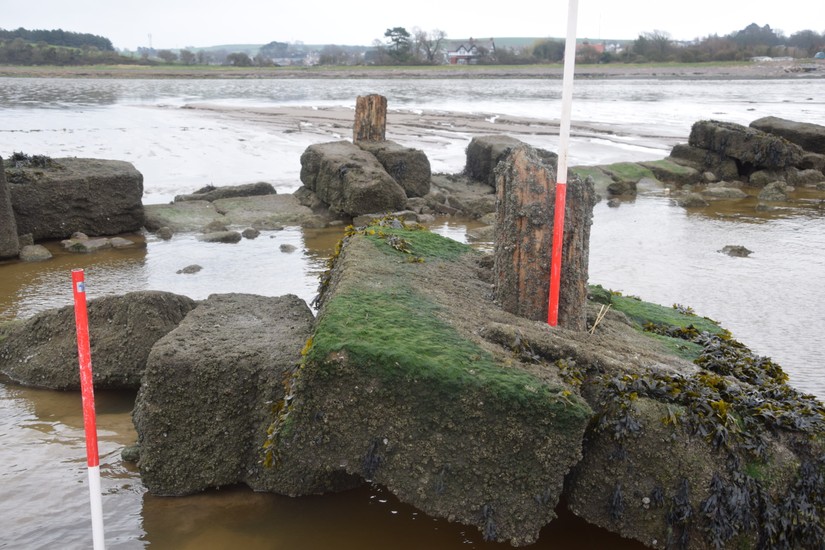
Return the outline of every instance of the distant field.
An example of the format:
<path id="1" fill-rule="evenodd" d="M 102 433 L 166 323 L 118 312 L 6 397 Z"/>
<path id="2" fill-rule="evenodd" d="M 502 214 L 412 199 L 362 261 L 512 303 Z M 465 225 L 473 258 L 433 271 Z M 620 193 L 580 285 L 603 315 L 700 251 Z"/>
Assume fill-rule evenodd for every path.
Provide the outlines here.
<path id="1" fill-rule="evenodd" d="M 255 78 L 527 78 L 561 78 L 563 70 L 562 64 L 548 65 L 502 65 L 372 66 L 257 67 L 154 65 L 34 66 L 0 66 L 0 77 L 103 78 L 222 78 L 234 79 Z M 576 76 L 582 78 L 609 78 L 640 79 L 646 78 L 673 79 L 755 79 L 764 78 L 825 77 L 825 61 L 815 60 L 798 61 L 776 61 L 681 64 L 674 63 L 656 64 L 626 64 L 580 65 L 576 66 Z"/>

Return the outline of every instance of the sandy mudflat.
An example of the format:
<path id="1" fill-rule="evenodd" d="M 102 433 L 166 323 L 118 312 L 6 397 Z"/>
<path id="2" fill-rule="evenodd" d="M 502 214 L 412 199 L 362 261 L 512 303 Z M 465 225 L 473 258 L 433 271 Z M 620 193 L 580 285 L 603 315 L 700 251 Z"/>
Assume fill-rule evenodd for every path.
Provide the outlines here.
<path id="1" fill-rule="evenodd" d="M 490 116 L 484 113 L 465 113 L 442 111 L 423 111 L 389 108 L 387 116 L 387 129 L 392 139 L 413 140 L 426 137 L 433 138 L 455 139 L 457 134 L 464 136 L 495 134 L 542 136 L 557 136 L 559 132 L 558 120 L 511 116 Z M 285 133 L 302 133 L 349 138 L 352 132 L 355 109 L 344 107 L 280 106 L 276 107 L 240 107 L 200 102 L 187 104 L 183 109 L 193 110 L 248 123 L 264 125 Z M 574 125 L 573 134 L 596 134 L 608 140 L 617 130 L 595 123 Z M 638 144 L 645 144 L 645 138 L 637 136 Z"/>
<path id="2" fill-rule="evenodd" d="M 296 67 L 246 68 L 215 66 L 122 66 L 41 67 L 19 66 L 0 66 L 0 77 L 133 78 L 345 78 L 562 78 L 563 67 L 559 65 L 499 66 L 373 67 Z M 744 79 L 812 77 L 825 79 L 825 61 L 809 59 L 805 60 L 780 60 L 753 62 L 680 64 L 635 64 L 577 65 L 576 78 L 599 79 Z"/>

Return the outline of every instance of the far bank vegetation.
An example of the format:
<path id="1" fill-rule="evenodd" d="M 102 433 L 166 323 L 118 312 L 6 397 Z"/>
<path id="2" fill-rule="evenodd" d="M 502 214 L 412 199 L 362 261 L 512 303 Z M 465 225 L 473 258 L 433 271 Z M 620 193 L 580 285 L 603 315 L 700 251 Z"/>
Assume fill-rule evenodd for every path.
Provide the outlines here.
<path id="1" fill-rule="evenodd" d="M 135 51 L 117 50 L 107 37 L 59 30 L 0 30 L 0 64 L 68 66 L 112 64 L 175 65 L 181 66 L 214 65 L 249 67 L 323 65 L 327 66 L 392 65 L 415 66 L 455 63 L 480 65 L 520 65 L 561 63 L 564 57 L 565 40 L 556 38 L 449 39 L 445 31 L 436 29 L 431 31 L 397 26 L 386 30 L 382 39 L 375 39 L 371 46 L 312 45 L 274 41 L 264 45 L 217 46 L 176 50 L 141 47 Z M 803 30 L 787 36 L 781 31 L 752 23 L 743 29 L 724 36 L 712 35 L 690 41 L 675 41 L 667 32 L 658 30 L 642 33 L 634 40 L 578 40 L 576 63 L 589 64 L 622 63 L 688 63 L 744 61 L 760 57 L 812 58 L 825 49 L 825 33 Z"/>

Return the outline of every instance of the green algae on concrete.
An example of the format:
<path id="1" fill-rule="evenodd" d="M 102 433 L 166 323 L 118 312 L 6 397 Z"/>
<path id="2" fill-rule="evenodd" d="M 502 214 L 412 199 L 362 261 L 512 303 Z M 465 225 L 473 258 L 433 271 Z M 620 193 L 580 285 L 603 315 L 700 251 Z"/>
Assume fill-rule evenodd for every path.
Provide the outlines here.
<path id="1" fill-rule="evenodd" d="M 695 315 L 690 308 L 675 304 L 669 308 L 665 306 L 645 301 L 635 297 L 622 295 L 604 288 L 599 285 L 590 285 L 589 290 L 589 298 L 593 301 L 610 307 L 625 314 L 639 330 L 660 343 L 672 354 L 690 361 L 695 361 L 702 355 L 703 346 L 687 339 L 678 333 L 680 329 L 698 333 L 706 332 L 715 336 L 727 333 L 718 323 L 708 318 Z M 665 334 L 663 330 L 652 331 L 651 328 L 672 327 L 669 334 Z"/>
<path id="2" fill-rule="evenodd" d="M 407 289 L 399 288 L 391 290 L 374 292 L 355 291 L 335 296 L 326 306 L 324 314 L 319 321 L 307 359 L 323 367 L 326 357 L 342 350 L 347 352 L 350 360 L 363 366 L 388 383 L 407 383 L 414 380 L 427 382 L 432 392 L 440 398 L 453 398 L 470 387 L 494 393 L 498 398 L 525 406 L 547 408 L 548 412 L 559 418 L 584 419 L 591 414 L 588 406 L 574 398 L 561 395 L 562 387 L 550 387 L 528 373 L 496 363 L 490 354 L 474 343 L 460 336 L 458 332 L 435 315 L 436 306 Z"/>
<path id="3" fill-rule="evenodd" d="M 682 165 L 676 163 L 666 159 L 658 160 L 640 163 L 643 166 L 649 169 L 655 176 L 657 180 L 682 185 L 698 183 L 701 179 L 700 174 L 696 169 Z"/>
<path id="4" fill-rule="evenodd" d="M 698 331 L 706 331 L 712 334 L 721 334 L 724 330 L 717 322 L 705 317 L 701 317 L 692 313 L 690 308 L 676 304 L 670 307 L 648 302 L 632 296 L 625 296 L 620 293 L 606 289 L 598 285 L 590 285 L 589 290 L 589 296 L 594 302 L 609 305 L 614 309 L 623 313 L 641 328 L 648 323 L 686 328 L 693 325 Z"/>
<path id="5" fill-rule="evenodd" d="M 478 256 L 470 247 L 429 232 L 389 221 L 349 231 L 327 274 L 322 278 L 324 290 L 314 333 L 282 402 L 276 406 L 265 452 L 274 467 L 272 491 L 293 495 L 327 490 L 333 477 L 362 479 L 385 485 L 395 496 L 429 514 L 476 526 L 486 539 L 525 545 L 535 541 L 540 529 L 554 518 L 566 475 L 581 458 L 581 441 L 594 412 L 576 390 L 559 376 L 523 362 L 481 338 L 477 327 L 493 314 L 494 304 L 483 296 L 488 286 L 476 277 Z"/>
<path id="6" fill-rule="evenodd" d="M 626 162 L 622 162 L 601 166 L 601 169 L 606 173 L 611 176 L 614 181 L 623 182 L 636 183 L 645 178 L 655 179 L 654 173 L 648 168 L 638 163 Z"/>
<path id="7" fill-rule="evenodd" d="M 378 245 L 387 245 L 381 247 L 388 252 L 392 250 L 410 255 L 420 260 L 434 259 L 455 260 L 461 255 L 474 251 L 470 246 L 426 230 L 423 226 L 415 225 L 405 225 L 401 227 L 381 226 L 380 221 L 359 232 Z"/>
<path id="8" fill-rule="evenodd" d="M 574 174 L 583 181 L 590 176 L 596 188 L 603 188 L 614 182 L 613 178 L 600 167 L 596 166 L 578 166 L 576 167 L 571 167 L 570 172 Z"/>

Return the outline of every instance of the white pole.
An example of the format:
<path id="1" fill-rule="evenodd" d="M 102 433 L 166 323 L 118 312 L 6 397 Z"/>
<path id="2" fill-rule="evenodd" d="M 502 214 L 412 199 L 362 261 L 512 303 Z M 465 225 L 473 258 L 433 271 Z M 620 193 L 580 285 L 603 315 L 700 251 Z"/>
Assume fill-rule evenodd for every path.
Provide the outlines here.
<path id="1" fill-rule="evenodd" d="M 576 53 L 577 16 L 578 0 L 569 0 L 567 33 L 565 47 L 561 116 L 557 183 L 567 183 L 568 154 L 571 124 L 575 59 Z"/>
<path id="2" fill-rule="evenodd" d="M 578 0 L 569 0 L 567 34 L 565 47 L 562 100 L 562 106 L 557 171 L 551 256 L 551 264 L 548 303 L 548 325 L 557 326 L 558 318 L 564 223 L 566 200 L 566 191 L 568 164 L 568 155 L 572 108 L 572 97 L 576 48 L 576 33 Z"/>
<path id="3" fill-rule="evenodd" d="M 102 508 L 100 468 L 99 466 L 88 467 L 88 475 L 90 494 L 90 507 L 92 522 L 93 550 L 105 550 L 104 526 Z"/>

